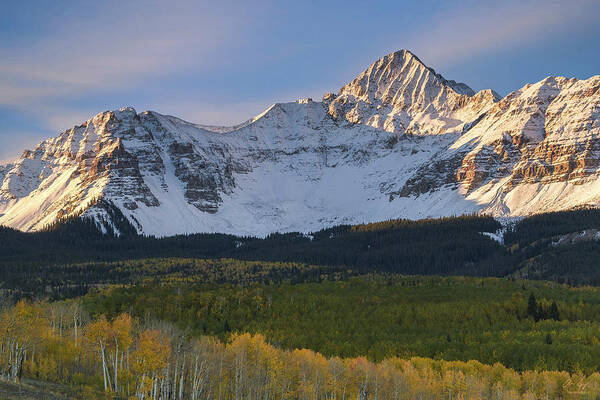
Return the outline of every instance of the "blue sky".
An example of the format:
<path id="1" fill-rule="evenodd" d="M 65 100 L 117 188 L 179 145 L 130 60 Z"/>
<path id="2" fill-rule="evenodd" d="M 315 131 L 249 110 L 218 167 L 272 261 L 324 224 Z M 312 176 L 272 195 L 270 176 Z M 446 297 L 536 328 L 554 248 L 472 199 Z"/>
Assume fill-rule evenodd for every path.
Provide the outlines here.
<path id="1" fill-rule="evenodd" d="M 475 90 L 491 88 L 503 95 L 550 75 L 586 78 L 600 73 L 600 1 L 595 0 L 415 1 L 168 1 L 49 1 L 7 2 L 0 17 L 0 160 L 12 159 L 44 138 L 53 136 L 105 110 L 131 105 L 139 111 L 149 109 L 178 116 L 193 122 L 208 124 L 234 124 L 259 113 L 271 104 L 306 97 L 320 98 L 325 92 L 336 91 L 381 56 L 406 47 L 447 78 L 465 82 Z"/>

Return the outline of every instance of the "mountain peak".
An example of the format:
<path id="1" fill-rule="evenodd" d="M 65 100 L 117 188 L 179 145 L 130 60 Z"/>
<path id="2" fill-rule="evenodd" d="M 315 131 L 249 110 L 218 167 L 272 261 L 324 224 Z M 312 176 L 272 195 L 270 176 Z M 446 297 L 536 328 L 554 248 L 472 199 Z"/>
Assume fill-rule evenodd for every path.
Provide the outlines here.
<path id="1" fill-rule="evenodd" d="M 351 123 L 360 123 L 395 133 L 428 134 L 437 134 L 461 131 L 463 124 L 473 121 L 497 100 L 497 96 L 474 96 L 475 92 L 466 84 L 446 79 L 425 64 L 410 51 L 403 49 L 387 55 L 377 60 L 348 84 L 341 88 L 336 98 L 328 94 L 324 99 L 329 108 L 330 115 L 337 119 L 344 119 Z"/>
<path id="2" fill-rule="evenodd" d="M 402 88 L 406 88 L 421 83 L 424 85 L 433 85 L 438 87 L 445 86 L 460 95 L 472 96 L 476 93 L 466 84 L 446 79 L 432 68 L 428 66 L 423 62 L 413 53 L 406 49 L 402 49 L 382 57 L 372 64 L 349 84 L 345 86 L 341 89 L 339 94 L 347 93 L 359 97 L 366 95 L 377 96 L 378 89 L 384 91 L 395 84 L 401 84 Z"/>
<path id="3" fill-rule="evenodd" d="M 380 61 L 384 61 L 389 60 L 398 62 L 398 61 L 402 62 L 406 61 L 410 62 L 414 62 L 420 64 L 425 68 L 432 69 L 425 65 L 425 63 L 420 60 L 414 53 L 407 49 L 403 49 L 390 53 L 384 56 L 379 59 L 374 63 L 372 65 L 376 64 Z"/>

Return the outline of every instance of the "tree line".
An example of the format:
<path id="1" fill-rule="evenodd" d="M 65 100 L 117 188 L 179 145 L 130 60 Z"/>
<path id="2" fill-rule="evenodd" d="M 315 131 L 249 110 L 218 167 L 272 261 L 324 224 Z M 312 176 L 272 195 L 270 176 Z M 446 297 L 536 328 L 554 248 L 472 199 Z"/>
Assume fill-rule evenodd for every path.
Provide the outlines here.
<path id="1" fill-rule="evenodd" d="M 140 236 L 116 208 L 106 206 L 118 223 L 118 229 L 103 231 L 96 221 L 82 217 L 62 220 L 39 232 L 25 233 L 0 226 L 0 271 L 5 282 L 15 278 L 23 270 L 30 270 L 36 279 L 45 280 L 44 271 L 66 265 L 96 262 L 108 262 L 155 258 L 197 258 L 212 259 L 231 258 L 253 261 L 292 262 L 354 270 L 360 273 L 383 272 L 407 274 L 488 276 L 517 276 L 523 278 L 552 280 L 576 285 L 589 284 L 600 284 L 600 271 L 596 267 L 595 261 L 600 255 L 600 242 L 594 241 L 558 246 L 553 245 L 557 235 L 600 227 L 600 210 L 586 209 L 536 215 L 523 219 L 508 227 L 504 235 L 505 247 L 481 232 L 497 232 L 502 226 L 491 217 L 471 215 L 414 221 L 398 219 L 368 224 L 338 226 L 311 233 L 276 233 L 263 238 L 242 237 L 220 234 L 201 234 L 179 235 L 163 238 Z M 106 220 L 102 226 L 111 226 Z"/>
<path id="2" fill-rule="evenodd" d="M 516 371 L 498 363 L 487 365 L 477 361 L 446 361 L 417 357 L 407 358 L 391 357 L 376 363 L 362 357 L 347 358 L 327 357 L 311 350 L 301 349 L 284 350 L 268 342 L 264 336 L 245 333 L 232 334 L 226 342 L 207 336 L 193 338 L 168 323 L 156 321 L 141 321 L 124 312 L 108 320 L 103 314 L 91 320 L 76 303 L 32 303 L 21 302 L 0 312 L 0 373 L 4 379 L 17 381 L 25 377 L 71 384 L 77 390 L 79 398 L 190 399 L 253 399 L 332 399 L 347 400 L 472 398 L 483 399 L 593 399 L 600 394 L 600 374 L 596 372 L 590 374 L 549 371 Z"/>
<path id="3" fill-rule="evenodd" d="M 85 295 L 91 289 L 108 285 L 128 285 L 153 282 L 169 283 L 173 282 L 188 283 L 222 284 L 227 283 L 243 287 L 255 283 L 277 285 L 285 282 L 289 283 L 318 282 L 325 280 L 344 280 L 351 276 L 360 275 L 358 271 L 336 266 L 320 266 L 294 262 L 278 262 L 225 259 L 172 258 L 137 259 L 107 262 L 103 261 L 94 261 L 70 264 L 53 264 L 46 266 L 31 264 L 17 264 L 11 268 L 0 268 L 0 299 L 16 301 L 21 298 L 46 298 L 50 300 L 57 300 Z"/>
<path id="4" fill-rule="evenodd" d="M 600 251 L 600 241 L 593 240 L 567 245 L 554 246 L 557 235 L 600 226 L 600 210 L 579 210 L 538 215 L 523 219 L 509 228 L 505 235 L 506 246 L 501 245 L 481 232 L 496 232 L 501 226 L 493 218 L 482 216 L 466 216 L 415 221 L 392 220 L 369 224 L 337 226 L 309 234 L 294 233 L 272 234 L 265 238 L 255 238 L 218 234 L 196 234 L 159 238 L 139 236 L 117 209 L 110 209 L 118 223 L 120 236 L 116 236 L 116 231 L 104 232 L 95 221 L 85 218 L 70 218 L 50 226 L 41 232 L 25 233 L 0 226 L 0 292 L 9 291 L 16 296 L 39 296 L 53 299 L 83 295 L 91 288 L 103 284 L 130 284 L 134 279 L 130 266 L 136 263 L 141 269 L 140 276 L 147 277 L 145 265 L 193 264 L 192 259 L 211 259 L 214 264 L 226 259 L 318 266 L 323 271 L 340 271 L 337 277 L 344 280 L 346 276 L 376 272 L 405 274 L 487 276 L 551 280 L 572 285 L 600 284 L 600 271 L 596 266 Z M 214 280 L 203 271 L 182 265 L 182 274 L 189 278 L 195 273 L 209 282 Z M 295 270 L 298 274 L 296 282 L 304 282 L 307 278 L 302 267 Z M 250 273 L 243 266 L 240 273 Z M 241 279 L 228 275 L 235 282 Z M 287 274 L 286 279 L 295 280 Z"/>

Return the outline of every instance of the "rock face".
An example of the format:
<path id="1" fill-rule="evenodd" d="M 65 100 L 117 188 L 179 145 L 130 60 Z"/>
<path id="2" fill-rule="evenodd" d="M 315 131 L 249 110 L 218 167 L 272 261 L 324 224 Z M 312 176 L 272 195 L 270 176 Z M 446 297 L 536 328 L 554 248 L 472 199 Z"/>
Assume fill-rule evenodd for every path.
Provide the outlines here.
<path id="1" fill-rule="evenodd" d="M 422 135 L 460 132 L 465 124 L 474 120 L 498 100 L 498 95 L 489 89 L 475 94 L 473 90 L 465 84 L 447 80 L 425 65 L 415 56 L 407 50 L 402 50 L 383 57 L 373 64 L 350 83 L 342 88 L 336 98 L 326 95 L 325 100 L 328 104 L 329 114 L 338 119 L 344 119 L 353 124 L 359 123 L 392 132 Z"/>
<path id="2" fill-rule="evenodd" d="M 321 103 L 306 99 L 292 103 L 276 104 L 260 115 L 235 127 L 213 127 L 188 123 L 177 118 L 149 111 L 138 113 L 130 107 L 103 113 L 38 145 L 33 151 L 26 151 L 14 165 L 0 166 L 0 224 L 24 230 L 37 230 L 61 218 L 84 214 L 110 224 L 110 215 L 96 203 L 100 199 L 109 201 L 119 208 L 140 233 L 162 235 L 190 232 L 221 232 L 262 236 L 275 231 L 307 231 L 342 223 L 356 223 L 403 217 L 417 218 L 479 212 L 502 216 L 516 216 L 580 206 L 597 206 L 600 202 L 599 160 L 600 147 L 600 75 L 584 80 L 550 77 L 516 91 L 501 99 L 491 89 L 475 93 L 466 85 L 445 79 L 404 49 L 381 58 L 336 94 L 327 94 Z"/>
<path id="3" fill-rule="evenodd" d="M 569 79 L 562 77 L 549 77 L 533 85 L 528 85 L 510 94 L 490 108 L 479 121 L 453 144 L 454 149 L 471 148 L 458 171 L 459 180 L 467 192 L 471 192 L 485 204 L 492 193 L 495 198 L 488 207 L 491 211 L 505 215 L 519 215 L 582 206 L 597 206 L 600 199 L 597 184 L 600 125 L 600 75 L 586 80 Z"/>

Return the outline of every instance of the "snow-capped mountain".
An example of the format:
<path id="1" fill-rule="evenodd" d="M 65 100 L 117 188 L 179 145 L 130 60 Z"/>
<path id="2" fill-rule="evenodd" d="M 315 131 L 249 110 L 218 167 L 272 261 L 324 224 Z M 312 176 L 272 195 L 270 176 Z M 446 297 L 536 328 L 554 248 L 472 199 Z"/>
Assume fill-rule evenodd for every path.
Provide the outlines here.
<path id="1" fill-rule="evenodd" d="M 493 104 L 500 97 L 492 90 L 485 90 L 475 94 L 473 90 L 465 84 L 447 80 L 425 65 L 410 52 L 403 50 L 384 57 L 373 64 L 350 83 L 342 88 L 337 96 L 328 94 L 323 98 L 328 105 L 329 114 L 338 119 L 342 118 L 353 124 L 359 123 L 392 132 L 419 135 L 438 134 L 460 132 L 466 123 L 473 121 Z"/>
<path id="2" fill-rule="evenodd" d="M 537 212 L 600 204 L 599 155 L 600 141 L 600 75 L 584 80 L 550 77 L 516 91 L 502 99 L 490 89 L 476 93 L 466 85 L 443 78 L 408 51 L 404 50 L 382 57 L 336 94 L 327 93 L 321 103 L 309 99 L 274 105 L 260 115 L 235 127 L 214 127 L 189 123 L 177 118 L 149 111 L 138 113 L 132 108 L 108 111 L 39 144 L 33 151 L 26 151 L 16 163 L 0 168 L 0 224 L 31 231 L 68 216 L 87 215 L 110 224 L 110 213 L 101 205 L 109 202 L 118 207 L 140 233 L 162 235 L 189 232 L 220 232 L 261 236 L 276 231 L 309 231 L 336 224 L 365 222 L 396 218 L 417 218 L 483 212 L 499 216 L 517 216 Z"/>

